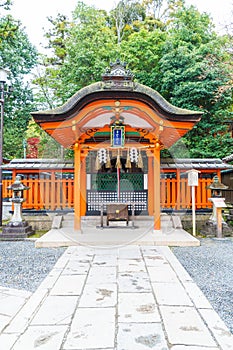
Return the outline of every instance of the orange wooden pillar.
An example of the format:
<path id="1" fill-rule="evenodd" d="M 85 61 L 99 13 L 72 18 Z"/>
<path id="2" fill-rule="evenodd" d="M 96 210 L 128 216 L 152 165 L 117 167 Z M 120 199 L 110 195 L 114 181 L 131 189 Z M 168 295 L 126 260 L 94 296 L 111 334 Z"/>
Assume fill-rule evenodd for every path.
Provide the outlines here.
<path id="1" fill-rule="evenodd" d="M 180 169 L 177 169 L 176 173 L 177 189 L 177 194 L 176 199 L 177 197 L 176 209 L 179 210 L 180 210 L 181 206 L 181 197 L 180 193 L 181 189 L 180 182 Z"/>
<path id="2" fill-rule="evenodd" d="M 158 142 L 155 144 L 154 153 L 154 229 L 155 231 L 160 230 L 161 226 L 160 219 L 160 145 Z"/>
<path id="3" fill-rule="evenodd" d="M 51 209 L 54 210 L 55 210 L 56 206 L 56 184 L 55 171 L 52 171 L 51 174 Z"/>
<path id="4" fill-rule="evenodd" d="M 82 186 L 80 186 L 81 195 L 81 199 L 80 206 L 81 204 L 80 213 L 81 216 L 85 216 L 86 212 L 86 158 L 87 154 L 86 153 L 82 153 L 81 156 L 81 172 L 80 179 L 81 177 Z"/>
<path id="5" fill-rule="evenodd" d="M 153 161 L 153 155 L 150 151 L 147 153 L 148 159 L 148 212 L 150 216 L 153 216 L 154 212 L 154 180 Z"/>
<path id="6" fill-rule="evenodd" d="M 74 229 L 77 230 L 81 230 L 81 190 L 80 192 L 81 186 L 81 149 L 79 144 L 75 142 L 74 151 Z"/>

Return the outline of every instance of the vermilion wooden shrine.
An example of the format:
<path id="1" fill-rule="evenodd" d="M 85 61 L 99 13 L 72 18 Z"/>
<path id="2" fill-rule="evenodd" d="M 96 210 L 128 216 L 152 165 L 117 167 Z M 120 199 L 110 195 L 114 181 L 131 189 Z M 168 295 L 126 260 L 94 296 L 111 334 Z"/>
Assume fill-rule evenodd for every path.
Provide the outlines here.
<path id="1" fill-rule="evenodd" d="M 168 103 L 162 96 L 152 89 L 133 81 L 133 75 L 124 65 L 117 61 L 106 72 L 102 77 L 102 81 L 95 83 L 80 90 L 63 105 L 53 110 L 32 112 L 35 121 L 50 135 L 64 147 L 74 149 L 74 197 L 75 229 L 81 229 L 81 216 L 86 214 L 86 201 L 93 205 L 102 201 L 106 202 L 114 200 L 141 203 L 146 201 L 148 205 L 148 212 L 154 216 L 154 230 L 160 230 L 160 202 L 161 198 L 160 183 L 160 153 L 161 149 L 170 147 L 191 129 L 201 118 L 202 113 L 178 108 Z M 86 190 L 88 186 L 86 172 L 86 161 L 89 153 L 101 149 L 104 157 L 111 157 L 111 166 L 117 169 L 116 174 L 127 173 L 127 168 L 120 164 L 124 158 L 126 165 L 128 151 L 132 153 L 132 149 L 136 150 L 136 157 L 132 163 L 136 163 L 142 151 L 147 158 L 147 185 L 148 189 L 147 196 L 135 198 L 134 184 L 128 177 L 125 182 L 127 195 L 120 192 L 121 197 L 117 198 L 108 194 L 105 198 L 103 191 L 97 187 L 97 193 L 88 199 Z M 102 167 L 101 159 L 98 160 L 101 166 L 99 174 L 108 174 L 106 167 Z M 131 166 L 129 175 L 138 172 Z M 104 154 L 103 148 L 108 153 Z"/>

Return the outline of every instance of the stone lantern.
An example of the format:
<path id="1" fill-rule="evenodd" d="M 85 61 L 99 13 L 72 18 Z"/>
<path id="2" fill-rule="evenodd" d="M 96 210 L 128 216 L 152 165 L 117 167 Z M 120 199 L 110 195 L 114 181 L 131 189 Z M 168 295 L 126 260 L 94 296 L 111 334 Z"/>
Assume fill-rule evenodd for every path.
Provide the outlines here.
<path id="1" fill-rule="evenodd" d="M 22 214 L 22 204 L 25 200 L 23 197 L 23 191 L 27 190 L 30 188 L 21 183 L 20 176 L 16 176 L 15 182 L 11 185 L 7 187 L 8 190 L 12 190 L 13 191 L 13 195 L 11 199 L 10 200 L 14 205 L 14 210 L 12 218 L 9 223 L 5 226 L 3 227 L 2 234 L 2 238 L 15 240 L 13 239 L 20 239 L 25 238 L 29 235 L 33 234 L 34 232 L 31 226 L 29 226 L 27 222 L 23 219 Z"/>
<path id="2" fill-rule="evenodd" d="M 217 175 L 213 177 L 213 182 L 206 188 L 211 189 L 211 198 L 222 198 L 222 190 L 224 190 L 228 188 L 229 187 L 225 185 L 220 182 L 218 177 Z"/>
<path id="3" fill-rule="evenodd" d="M 212 184 L 211 184 L 206 188 L 211 189 L 211 198 L 208 199 L 213 203 L 213 212 L 209 220 L 209 223 L 216 232 L 217 236 L 217 238 L 222 238 L 222 227 L 224 222 L 222 216 L 222 208 L 226 207 L 225 198 L 222 197 L 222 190 L 224 190 L 228 188 L 229 187 L 225 185 L 220 182 L 218 176 L 214 176 Z"/>

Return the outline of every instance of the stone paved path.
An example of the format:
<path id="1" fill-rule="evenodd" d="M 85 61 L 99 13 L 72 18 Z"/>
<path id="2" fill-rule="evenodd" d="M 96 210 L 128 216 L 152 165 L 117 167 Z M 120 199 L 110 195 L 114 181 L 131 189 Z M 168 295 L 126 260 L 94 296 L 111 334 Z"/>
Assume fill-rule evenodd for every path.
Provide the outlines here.
<path id="1" fill-rule="evenodd" d="M 78 246 L 68 248 L 36 292 L 31 295 L 24 295 L 20 303 L 8 302 L 9 308 L 13 307 L 12 311 L 0 309 L 0 349 L 5 350 L 133 350 L 167 349 L 178 350 L 214 350 L 218 349 L 229 350 L 233 349 L 233 336 L 211 306 L 200 290 L 172 253 L 168 247 L 142 246 L 127 246 L 123 248 L 98 249 Z"/>

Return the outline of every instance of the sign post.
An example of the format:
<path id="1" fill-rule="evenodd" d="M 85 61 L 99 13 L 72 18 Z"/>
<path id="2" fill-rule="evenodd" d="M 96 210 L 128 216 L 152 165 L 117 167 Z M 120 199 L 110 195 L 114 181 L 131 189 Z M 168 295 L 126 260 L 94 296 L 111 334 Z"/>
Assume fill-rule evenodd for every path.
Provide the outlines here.
<path id="1" fill-rule="evenodd" d="M 222 231 L 222 220 L 223 222 L 222 215 L 222 208 L 224 208 L 227 206 L 225 202 L 225 198 L 210 198 L 213 204 L 213 217 L 212 219 L 215 223 L 216 221 L 217 234 L 217 238 L 223 238 Z"/>
<path id="2" fill-rule="evenodd" d="M 198 175 L 199 171 L 198 171 L 194 169 L 187 171 L 188 175 L 188 186 L 191 186 L 192 207 L 192 218 L 193 232 L 193 236 L 196 236 L 196 222 L 195 205 L 195 187 L 198 186 Z"/>

